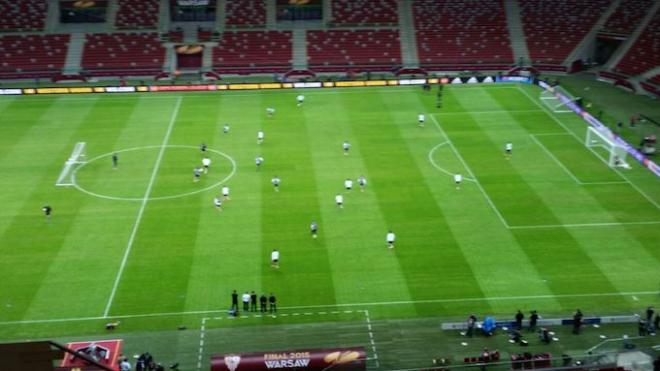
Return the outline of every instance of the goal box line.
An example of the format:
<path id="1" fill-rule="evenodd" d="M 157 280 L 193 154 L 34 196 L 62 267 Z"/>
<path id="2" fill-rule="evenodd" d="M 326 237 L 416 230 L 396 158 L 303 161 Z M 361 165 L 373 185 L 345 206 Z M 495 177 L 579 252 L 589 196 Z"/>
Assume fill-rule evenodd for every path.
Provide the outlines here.
<path id="1" fill-rule="evenodd" d="M 74 184 L 71 178 L 72 174 L 72 170 L 76 165 L 81 164 L 86 162 L 86 142 L 78 142 L 75 146 L 64 166 L 55 184 L 57 186 L 73 186 Z"/>

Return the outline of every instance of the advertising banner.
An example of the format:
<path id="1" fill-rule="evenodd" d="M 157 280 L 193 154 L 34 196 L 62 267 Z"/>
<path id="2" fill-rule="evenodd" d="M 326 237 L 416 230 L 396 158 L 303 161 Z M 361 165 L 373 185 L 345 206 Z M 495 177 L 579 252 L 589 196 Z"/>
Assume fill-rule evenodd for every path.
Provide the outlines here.
<path id="1" fill-rule="evenodd" d="M 105 87 L 105 91 L 109 93 L 116 93 L 131 92 L 135 92 L 135 87 L 129 86 L 125 86 L 123 87 Z"/>
<path id="2" fill-rule="evenodd" d="M 18 95 L 22 94 L 22 90 L 20 89 L 0 89 L 0 95 Z"/>
<path id="3" fill-rule="evenodd" d="M 366 354 L 363 347 L 355 347 L 353 348 L 311 349 L 263 352 L 226 354 L 212 356 L 211 363 L 211 371 L 237 371 L 248 370 L 252 371 L 283 370 L 291 369 L 312 371 L 313 370 L 336 370 L 349 371 L 366 369 Z"/>

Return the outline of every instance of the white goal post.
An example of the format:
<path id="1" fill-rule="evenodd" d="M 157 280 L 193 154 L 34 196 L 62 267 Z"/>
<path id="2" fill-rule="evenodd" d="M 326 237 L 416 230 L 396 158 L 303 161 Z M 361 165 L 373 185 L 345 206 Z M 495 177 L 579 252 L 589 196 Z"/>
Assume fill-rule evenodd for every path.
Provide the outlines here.
<path id="1" fill-rule="evenodd" d="M 75 166 L 86 162 L 86 142 L 77 142 L 69 158 L 65 163 L 64 167 L 61 172 L 56 182 L 55 186 L 73 186 L 72 173 Z"/>
<path id="2" fill-rule="evenodd" d="M 610 167 L 621 167 L 627 169 L 631 167 L 625 161 L 627 154 L 626 149 L 615 142 L 613 135 L 610 130 L 604 127 L 600 130 L 590 126 L 587 129 L 585 144 L 589 149 L 598 148 L 602 148 L 606 150 L 608 155 L 607 162 Z"/>
<path id="3" fill-rule="evenodd" d="M 568 91 L 559 86 L 556 86 L 549 90 L 544 89 L 540 94 L 540 98 L 543 104 L 556 113 L 565 113 L 574 112 L 566 106 L 568 104 L 576 101 L 581 98 L 572 96 Z M 555 92 L 559 93 L 565 97 L 564 101 L 555 94 Z"/>

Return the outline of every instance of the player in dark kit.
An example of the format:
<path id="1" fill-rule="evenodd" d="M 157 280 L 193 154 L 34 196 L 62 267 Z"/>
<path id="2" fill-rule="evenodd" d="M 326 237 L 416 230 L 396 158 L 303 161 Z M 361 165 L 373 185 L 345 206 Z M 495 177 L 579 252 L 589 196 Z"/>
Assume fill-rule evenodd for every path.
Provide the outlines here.
<path id="1" fill-rule="evenodd" d="M 238 311 L 238 295 L 235 289 L 232 293 L 231 296 L 232 301 L 231 308 L 233 310 Z"/>
<path id="2" fill-rule="evenodd" d="M 270 305 L 269 310 L 272 314 L 273 313 L 277 311 L 276 298 L 273 293 L 271 293 L 268 299 Z"/>
<path id="3" fill-rule="evenodd" d="M 318 224 L 315 222 L 317 221 L 312 221 L 312 223 L 310 225 L 310 229 L 312 237 L 313 238 L 317 238 L 318 228 Z"/>
<path id="4" fill-rule="evenodd" d="M 207 149 L 207 145 L 205 143 L 201 143 L 200 146 L 200 151 L 203 153 L 205 153 Z"/>
<path id="5" fill-rule="evenodd" d="M 117 153 L 113 153 L 112 157 L 113 169 L 116 169 L 118 166 L 118 157 Z"/>
<path id="6" fill-rule="evenodd" d="M 251 306 L 250 310 L 256 312 L 257 310 L 257 294 L 253 291 L 252 291 L 250 296 L 251 302 Z"/>
<path id="7" fill-rule="evenodd" d="M 50 218 L 52 212 L 52 208 L 48 205 L 45 205 L 42 209 L 46 218 Z"/>
<path id="8" fill-rule="evenodd" d="M 267 311 L 267 300 L 268 300 L 265 294 L 262 294 L 259 299 L 260 303 L 260 310 L 263 314 L 264 313 Z"/>

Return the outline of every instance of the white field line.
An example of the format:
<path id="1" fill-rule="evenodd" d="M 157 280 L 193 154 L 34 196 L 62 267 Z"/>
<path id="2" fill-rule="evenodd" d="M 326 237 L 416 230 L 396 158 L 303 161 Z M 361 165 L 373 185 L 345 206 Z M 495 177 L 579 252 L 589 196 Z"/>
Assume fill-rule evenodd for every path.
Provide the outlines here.
<path id="1" fill-rule="evenodd" d="M 479 182 L 477 177 L 475 175 L 470 169 L 467 164 L 457 150 L 449 137 L 444 131 L 441 126 L 436 119 L 433 114 L 430 114 L 431 119 L 439 131 L 447 140 L 447 142 L 454 153 L 459 160 L 463 165 L 466 170 L 475 183 L 482 194 L 503 225 L 507 228 L 509 227 L 506 221 L 491 199 L 485 191 Z"/>
<path id="2" fill-rule="evenodd" d="M 369 337 L 370 342 L 373 353 L 373 360 L 374 358 L 376 368 L 380 367 L 376 345 L 374 338 L 369 311 L 367 310 L 362 311 L 365 315 L 365 319 L 367 324 Z"/>
<path id="3" fill-rule="evenodd" d="M 279 316 L 305 316 L 318 315 L 339 314 L 364 313 L 370 343 L 374 356 L 366 359 L 375 361 L 376 368 L 380 367 L 373 334 L 370 316 L 368 310 L 345 310 L 347 311 L 319 312 L 313 313 L 314 312 L 279 314 L 256 314 L 244 316 L 233 317 L 229 316 L 225 317 L 206 317 L 202 318 L 200 330 L 200 338 L 197 362 L 197 371 L 201 370 L 205 343 L 206 322 L 212 320 L 232 320 L 254 318 L 276 318 Z"/>
<path id="4" fill-rule="evenodd" d="M 124 270 L 138 230 L 142 218 L 152 190 L 163 156 L 179 111 L 182 99 L 178 98 L 171 116 L 166 133 L 159 152 L 148 184 L 139 209 L 138 214 L 131 233 L 117 274 L 109 297 L 103 313 L 103 317 L 108 317 L 116 292 Z"/>
<path id="5" fill-rule="evenodd" d="M 402 305 L 427 304 L 462 303 L 492 301 L 542 300 L 552 300 L 560 298 L 578 298 L 601 297 L 624 296 L 650 296 L 659 295 L 660 291 L 640 291 L 636 292 L 621 292 L 599 293 L 569 294 L 525 296 L 484 297 L 445 299 L 411 300 L 401 301 L 375 302 L 352 303 L 283 307 L 278 309 L 282 311 L 291 310 L 363 307 L 389 306 Z M 139 318 L 166 317 L 188 315 L 208 315 L 226 313 L 226 310 L 200 310 L 198 311 L 168 312 L 109 316 L 62 318 L 50 319 L 21 320 L 0 322 L 0 325 L 40 324 L 72 322 L 125 319 Z M 326 313 L 333 314 L 341 313 L 340 311 L 329 311 Z M 280 314 L 277 316 L 284 316 L 284 314 Z"/>
<path id="6" fill-rule="evenodd" d="M 582 183 L 569 169 L 565 167 L 563 163 L 552 154 L 534 135 L 530 134 L 530 138 L 561 168 L 566 174 L 578 184 L 582 184 Z"/>
<path id="7" fill-rule="evenodd" d="M 495 110 L 473 111 L 451 112 L 442 112 L 434 113 L 437 115 L 462 115 L 485 114 L 500 114 L 523 113 L 543 113 L 543 111 L 539 109 L 533 110 Z"/>
<path id="8" fill-rule="evenodd" d="M 201 324 L 200 333 L 199 352 L 198 350 L 197 371 L 201 370 L 203 354 L 204 344 L 205 331 L 206 321 L 210 318 L 203 318 Z"/>
<path id="9" fill-rule="evenodd" d="M 445 141 L 435 146 L 429 151 L 428 158 L 431 164 L 438 170 L 450 176 L 453 176 L 454 174 L 448 171 L 437 164 L 433 158 L 433 155 L 437 149 L 446 144 L 449 143 Z M 467 181 L 474 182 L 475 182 L 475 180 L 471 178 L 467 177 L 462 178 Z"/>
<path id="10" fill-rule="evenodd" d="M 660 221 L 640 221 L 638 222 L 615 222 L 593 223 L 564 224 L 548 225 L 540 225 L 518 226 L 509 226 L 509 229 L 536 229 L 559 228 L 570 228 L 593 227 L 606 227 L 615 226 L 638 225 L 649 225 L 660 224 Z"/>
<path id="11" fill-rule="evenodd" d="M 168 99 L 188 97 L 207 97 L 211 96 L 234 97 L 252 97 L 256 96 L 262 92 L 266 92 L 281 94 L 297 95 L 304 91 L 304 94 L 309 96 L 318 95 L 335 94 L 339 92 L 343 94 L 362 94 L 366 90 L 375 91 L 385 93 L 399 93 L 402 91 L 416 91 L 422 88 L 419 86 L 398 86 L 394 87 L 355 87 L 345 88 L 341 87 L 329 88 L 302 88 L 272 89 L 252 90 L 253 93 L 240 92 L 240 90 L 222 90 L 202 92 L 188 92 L 183 95 L 169 95 L 172 93 L 153 93 L 149 92 L 131 93 L 114 93 L 119 95 L 109 95 L 113 93 L 90 93 L 90 96 L 81 95 L 33 95 L 27 96 L 19 95 L 11 97 L 21 97 L 33 100 L 44 100 L 57 98 L 63 102 L 70 101 L 80 101 L 106 99 L 112 99 L 117 100 L 141 98 L 154 99 Z M 460 86 L 461 89 L 478 88 L 482 88 L 498 90 L 517 89 L 515 86 L 466 86 Z M 332 91 L 327 91 L 327 89 L 332 89 Z"/>
<path id="12" fill-rule="evenodd" d="M 550 117 L 567 131 L 571 135 L 582 144 L 582 140 L 551 112 L 545 107 L 539 103 L 528 93 L 523 89 L 517 87 L 523 94 L 527 96 L 529 100 L 544 110 L 548 115 Z M 626 176 L 622 172 L 615 168 L 612 169 L 632 187 L 653 205 L 658 209 L 660 209 L 660 205 L 649 196 L 636 185 Z M 609 164 L 599 155 L 591 148 L 585 147 L 589 150 L 599 159 L 609 167 Z"/>

